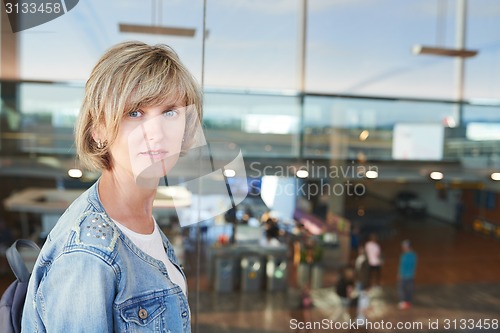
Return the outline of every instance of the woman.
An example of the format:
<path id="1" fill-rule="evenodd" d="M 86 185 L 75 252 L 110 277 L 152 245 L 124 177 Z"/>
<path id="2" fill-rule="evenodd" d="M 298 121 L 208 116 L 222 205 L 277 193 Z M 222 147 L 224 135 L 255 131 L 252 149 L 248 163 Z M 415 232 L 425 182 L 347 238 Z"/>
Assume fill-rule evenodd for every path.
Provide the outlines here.
<path id="1" fill-rule="evenodd" d="M 165 46 L 151 46 L 138 42 L 125 42 L 117 45 L 106 52 L 94 68 L 85 88 L 85 96 L 75 130 L 77 152 L 82 163 L 89 167 L 102 171 L 102 176 L 94 185 L 71 204 L 49 235 L 33 270 L 23 314 L 22 332 L 190 332 L 190 313 L 187 301 L 186 281 L 169 241 L 159 229 L 152 215 L 153 202 L 159 182 L 174 166 L 179 156 L 192 145 L 201 115 L 201 92 L 196 82 L 171 49 Z"/>
<path id="2" fill-rule="evenodd" d="M 378 238 L 376 234 L 372 233 L 369 237 L 369 241 L 365 243 L 365 253 L 367 257 L 369 265 L 370 286 L 375 286 L 379 287 L 380 285 L 382 261 L 382 251 L 380 246 L 378 242 Z"/>

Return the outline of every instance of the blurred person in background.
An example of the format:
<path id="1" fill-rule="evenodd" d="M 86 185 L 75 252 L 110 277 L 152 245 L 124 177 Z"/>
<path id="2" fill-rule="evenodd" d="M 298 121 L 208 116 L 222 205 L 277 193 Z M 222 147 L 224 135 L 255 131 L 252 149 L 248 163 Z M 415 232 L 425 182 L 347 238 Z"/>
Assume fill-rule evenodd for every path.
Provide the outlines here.
<path id="1" fill-rule="evenodd" d="M 358 294 L 355 287 L 356 281 L 355 275 L 355 271 L 352 267 L 348 266 L 341 269 L 338 280 L 336 284 L 336 294 L 340 297 L 342 306 L 345 313 L 349 314 L 349 318 L 354 319 L 354 315 L 357 304 L 357 300 Z"/>
<path id="2" fill-rule="evenodd" d="M 280 235 L 280 231 L 277 220 L 269 218 L 267 222 L 263 224 L 263 233 L 260 240 L 260 245 L 264 247 L 278 247 L 282 244 L 281 243 L 279 239 Z"/>
<path id="3" fill-rule="evenodd" d="M 376 234 L 372 233 L 369 238 L 369 241 L 365 245 L 365 251 L 368 261 L 369 265 L 370 277 L 370 286 L 380 286 L 381 273 L 382 259 L 382 251 L 380 246 L 378 242 L 378 238 Z"/>
<path id="4" fill-rule="evenodd" d="M 366 320 L 366 314 L 369 307 L 370 303 L 368 292 L 370 285 L 370 269 L 363 245 L 358 248 L 358 255 L 355 262 L 356 289 L 358 293 L 357 316 L 357 320 Z"/>
<path id="5" fill-rule="evenodd" d="M 158 226 L 152 214 L 153 204 L 160 179 L 166 176 L 176 164 L 181 153 L 185 153 L 194 143 L 201 116 L 201 92 L 199 86 L 171 48 L 165 45 L 150 46 L 141 42 L 125 42 L 112 47 L 99 60 L 86 84 L 84 99 L 75 130 L 76 148 L 80 160 L 86 167 L 103 172 L 97 182 L 72 203 L 49 234 L 35 265 L 29 284 L 22 320 L 22 332 L 83 332 L 88 333 L 153 331 L 190 332 L 190 312 L 188 304 L 186 279 L 170 242 Z"/>
<path id="6" fill-rule="evenodd" d="M 370 285 L 370 268 L 366 254 L 363 246 L 358 247 L 358 255 L 356 258 L 355 263 L 356 283 L 358 290 L 367 290 Z"/>
<path id="7" fill-rule="evenodd" d="M 412 250 L 411 244 L 409 240 L 402 241 L 402 253 L 400 257 L 398 275 L 398 279 L 400 299 L 398 306 L 399 309 L 407 309 L 411 307 L 411 303 L 413 298 L 414 284 L 415 275 L 417 263 L 417 257 L 416 253 Z"/>

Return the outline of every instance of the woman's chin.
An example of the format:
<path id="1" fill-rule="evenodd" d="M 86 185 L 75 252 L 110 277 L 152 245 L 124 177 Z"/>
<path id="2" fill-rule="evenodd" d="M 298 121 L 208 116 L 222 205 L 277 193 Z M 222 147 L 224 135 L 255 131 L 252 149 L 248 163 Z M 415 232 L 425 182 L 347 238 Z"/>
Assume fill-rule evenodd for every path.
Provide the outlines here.
<path id="1" fill-rule="evenodd" d="M 159 184 L 159 179 L 162 177 L 145 177 L 142 175 L 135 177 L 135 181 L 138 187 L 145 189 L 155 189 L 157 188 Z"/>
<path id="2" fill-rule="evenodd" d="M 152 165 L 139 172 L 135 172 L 135 177 L 138 182 L 141 181 L 149 183 L 153 181 L 159 182 L 158 181 L 159 179 L 166 176 L 168 171 L 162 163 L 156 163 Z"/>

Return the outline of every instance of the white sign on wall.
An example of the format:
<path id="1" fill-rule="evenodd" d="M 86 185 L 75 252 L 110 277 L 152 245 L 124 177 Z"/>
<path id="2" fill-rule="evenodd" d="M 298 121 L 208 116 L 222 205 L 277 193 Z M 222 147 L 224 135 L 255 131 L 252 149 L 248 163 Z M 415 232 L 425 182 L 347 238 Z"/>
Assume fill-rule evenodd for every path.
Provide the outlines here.
<path id="1" fill-rule="evenodd" d="M 443 158 L 444 128 L 442 124 L 418 124 L 400 123 L 394 125 L 393 135 L 392 158 L 396 160 L 440 160 Z"/>

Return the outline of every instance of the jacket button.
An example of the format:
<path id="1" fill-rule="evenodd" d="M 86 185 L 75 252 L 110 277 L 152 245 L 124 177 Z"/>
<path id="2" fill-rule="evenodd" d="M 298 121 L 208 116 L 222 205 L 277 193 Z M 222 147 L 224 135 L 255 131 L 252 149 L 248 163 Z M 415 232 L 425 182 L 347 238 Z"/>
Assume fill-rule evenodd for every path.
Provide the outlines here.
<path id="1" fill-rule="evenodd" d="M 141 308 L 140 310 L 139 308 L 138 314 L 139 318 L 143 319 L 143 320 L 147 318 L 148 317 L 148 313 L 145 309 Z"/>

